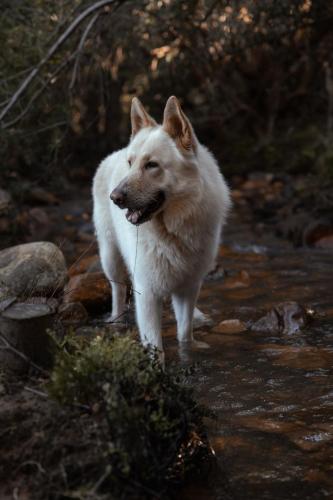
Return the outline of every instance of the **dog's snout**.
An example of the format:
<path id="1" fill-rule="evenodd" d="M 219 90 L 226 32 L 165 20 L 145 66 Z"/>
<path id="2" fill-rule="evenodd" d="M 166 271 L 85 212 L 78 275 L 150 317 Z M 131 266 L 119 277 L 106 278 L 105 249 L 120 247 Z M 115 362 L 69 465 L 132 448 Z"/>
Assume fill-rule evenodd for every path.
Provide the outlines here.
<path id="1" fill-rule="evenodd" d="M 121 208 L 124 208 L 125 206 L 126 200 L 127 194 L 126 196 L 126 191 L 117 189 L 114 189 L 111 194 L 110 197 L 113 202 L 118 206 Z"/>

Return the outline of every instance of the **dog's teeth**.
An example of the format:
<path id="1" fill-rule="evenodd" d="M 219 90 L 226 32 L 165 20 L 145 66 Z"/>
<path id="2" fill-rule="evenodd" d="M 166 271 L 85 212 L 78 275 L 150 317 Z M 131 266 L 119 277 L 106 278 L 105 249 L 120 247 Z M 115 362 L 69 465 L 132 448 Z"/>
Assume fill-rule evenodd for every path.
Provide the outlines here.
<path id="1" fill-rule="evenodd" d="M 140 217 L 141 213 L 141 211 L 139 210 L 137 211 L 136 211 L 132 214 L 131 218 L 131 222 L 135 224 L 137 223 Z"/>

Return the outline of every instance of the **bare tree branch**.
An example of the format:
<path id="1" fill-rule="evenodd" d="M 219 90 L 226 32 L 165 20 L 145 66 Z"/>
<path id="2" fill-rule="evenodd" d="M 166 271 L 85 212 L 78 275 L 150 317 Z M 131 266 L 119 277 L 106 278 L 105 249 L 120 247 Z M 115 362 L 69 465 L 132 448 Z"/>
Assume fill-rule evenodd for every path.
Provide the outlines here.
<path id="1" fill-rule="evenodd" d="M 69 87 L 70 90 L 72 90 L 74 86 L 77 75 L 77 73 L 80 57 L 86 40 L 88 35 L 96 21 L 99 16 L 99 13 L 96 13 L 87 25 L 86 28 L 83 33 L 78 46 L 76 59 L 75 62 L 72 75 L 71 81 Z"/>
<path id="2" fill-rule="evenodd" d="M 28 112 L 33 104 L 40 96 L 45 90 L 54 77 L 62 71 L 62 69 L 68 65 L 72 59 L 78 55 L 78 51 L 73 52 L 65 61 L 63 61 L 51 75 L 33 95 L 29 101 L 27 105 L 18 116 L 17 116 L 12 120 L 8 122 L 2 124 L 2 128 L 4 129 L 8 128 L 12 126 L 22 119 Z"/>
<path id="3" fill-rule="evenodd" d="M 41 69 L 45 64 L 84 20 L 92 13 L 110 4 L 118 3 L 120 0 L 100 0 L 89 7 L 85 10 L 77 17 L 74 20 L 61 36 L 56 41 L 37 65 L 19 87 L 0 114 L 0 122 L 6 116 L 20 97 L 26 90 L 35 77 L 37 76 Z"/>

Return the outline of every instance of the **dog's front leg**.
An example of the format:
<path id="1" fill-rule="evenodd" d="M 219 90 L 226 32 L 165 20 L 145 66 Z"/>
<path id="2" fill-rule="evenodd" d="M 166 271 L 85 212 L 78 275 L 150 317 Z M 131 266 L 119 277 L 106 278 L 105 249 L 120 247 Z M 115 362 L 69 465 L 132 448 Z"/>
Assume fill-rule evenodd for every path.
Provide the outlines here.
<path id="1" fill-rule="evenodd" d="M 177 322 L 177 337 L 179 342 L 204 348 L 209 347 L 206 343 L 195 340 L 193 336 L 193 318 L 195 306 L 202 282 L 189 285 L 181 291 L 177 292 L 172 295 L 172 302 Z"/>
<path id="2" fill-rule="evenodd" d="M 158 348 L 162 353 L 163 349 L 161 331 L 162 302 L 161 298 L 155 296 L 151 290 L 145 290 L 140 287 L 140 285 L 136 285 L 136 291 L 135 295 L 136 299 L 136 316 L 141 340 L 144 345 L 151 345 Z"/>

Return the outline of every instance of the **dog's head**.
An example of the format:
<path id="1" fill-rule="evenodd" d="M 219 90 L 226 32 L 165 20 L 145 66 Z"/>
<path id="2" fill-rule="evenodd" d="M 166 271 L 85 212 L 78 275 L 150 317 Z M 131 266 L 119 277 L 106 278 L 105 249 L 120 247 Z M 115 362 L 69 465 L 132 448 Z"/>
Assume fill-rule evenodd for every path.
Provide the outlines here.
<path id="1" fill-rule="evenodd" d="M 146 111 L 140 101 L 135 97 L 132 102 L 131 113 L 132 134 L 131 139 L 126 151 L 127 157 L 127 164 L 124 168 L 124 178 L 111 194 L 111 200 L 121 208 L 127 208 L 126 218 L 132 223 L 138 225 L 149 220 L 172 204 L 186 197 L 187 193 L 193 193 L 193 186 L 197 180 L 198 172 L 196 161 L 196 152 L 198 145 L 193 129 L 188 119 L 183 112 L 176 97 L 172 96 L 168 100 L 164 112 L 163 124 L 159 126 Z"/>

